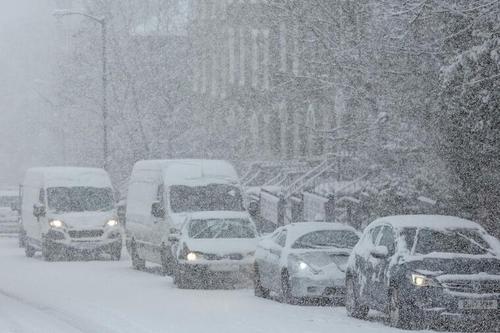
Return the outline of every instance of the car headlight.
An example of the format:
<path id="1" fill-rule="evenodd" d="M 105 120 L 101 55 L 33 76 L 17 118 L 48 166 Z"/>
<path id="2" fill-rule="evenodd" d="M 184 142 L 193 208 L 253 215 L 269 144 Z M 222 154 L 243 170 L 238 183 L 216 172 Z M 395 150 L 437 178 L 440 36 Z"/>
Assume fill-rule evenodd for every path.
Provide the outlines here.
<path id="1" fill-rule="evenodd" d="M 62 228 L 64 227 L 64 223 L 60 220 L 56 219 L 52 220 L 49 221 L 49 226 L 55 228 Z"/>
<path id="2" fill-rule="evenodd" d="M 314 269 L 307 263 L 299 258 L 295 257 L 290 257 L 289 264 L 291 271 L 295 272 L 296 273 L 303 273 L 318 274 L 318 271 Z"/>
<path id="3" fill-rule="evenodd" d="M 106 226 L 111 227 L 117 226 L 119 224 L 118 220 L 114 219 L 111 219 L 106 222 Z"/>
<path id="4" fill-rule="evenodd" d="M 187 254 L 186 259 L 189 261 L 196 261 L 198 259 L 198 255 L 196 253 L 192 252 L 191 252 Z"/>
<path id="5" fill-rule="evenodd" d="M 433 279 L 423 275 L 419 274 L 412 273 L 411 276 L 411 283 L 416 286 L 418 287 L 437 286 L 438 286 L 438 283 L 434 280 Z"/>

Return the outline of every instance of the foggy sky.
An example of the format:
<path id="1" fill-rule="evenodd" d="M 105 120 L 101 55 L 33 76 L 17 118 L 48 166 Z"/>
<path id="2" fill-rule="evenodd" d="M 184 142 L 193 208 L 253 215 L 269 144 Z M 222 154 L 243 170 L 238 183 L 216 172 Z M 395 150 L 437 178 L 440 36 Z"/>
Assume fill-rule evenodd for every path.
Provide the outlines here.
<path id="1" fill-rule="evenodd" d="M 0 176 L 0 187 L 5 184 L 15 185 L 21 181 L 24 171 L 27 167 L 43 163 L 41 151 L 46 143 L 47 133 L 41 133 L 38 125 L 40 116 L 49 106 L 42 96 L 50 98 L 50 86 L 54 55 L 56 51 L 54 39 L 55 21 L 52 15 L 54 5 L 52 0 L 0 0 Z"/>

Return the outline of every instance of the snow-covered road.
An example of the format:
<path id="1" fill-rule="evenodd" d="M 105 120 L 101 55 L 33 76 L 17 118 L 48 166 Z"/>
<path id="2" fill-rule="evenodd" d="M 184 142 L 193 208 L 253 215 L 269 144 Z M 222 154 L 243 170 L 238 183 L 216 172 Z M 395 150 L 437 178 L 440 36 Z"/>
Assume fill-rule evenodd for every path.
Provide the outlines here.
<path id="1" fill-rule="evenodd" d="M 23 250 L 18 248 L 15 238 L 0 238 L 0 332 L 56 332 L 93 332 L 100 333 L 129 332 L 140 333 L 144 332 L 235 333 L 263 333 L 364 332 L 393 332 L 397 331 L 384 325 L 381 317 L 373 316 L 370 321 L 360 321 L 347 317 L 343 307 L 292 306 L 254 297 L 251 289 L 227 290 L 180 290 L 175 288 L 170 278 L 161 277 L 153 272 L 140 272 L 132 270 L 127 257 L 118 262 L 100 261 L 45 262 L 38 256 L 30 259 L 25 257 Z"/>

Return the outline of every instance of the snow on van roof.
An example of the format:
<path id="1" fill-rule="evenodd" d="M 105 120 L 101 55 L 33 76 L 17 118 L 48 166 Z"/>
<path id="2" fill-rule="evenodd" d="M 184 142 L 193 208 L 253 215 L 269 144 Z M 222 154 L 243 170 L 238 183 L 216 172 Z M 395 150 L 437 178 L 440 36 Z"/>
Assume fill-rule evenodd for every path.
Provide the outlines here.
<path id="1" fill-rule="evenodd" d="M 398 229 L 415 227 L 419 228 L 440 229 L 464 228 L 469 229 L 483 229 L 480 225 L 476 223 L 459 217 L 438 215 L 398 215 L 394 216 L 389 216 L 380 218 L 369 224 L 369 228 L 384 224 L 389 224 Z"/>
<path id="2" fill-rule="evenodd" d="M 186 185 L 188 186 L 203 185 L 211 183 L 230 183 L 234 184 L 239 183 L 239 179 L 237 173 L 234 168 L 229 162 L 222 160 L 185 159 L 176 159 L 172 160 L 145 160 L 137 162 L 134 167 L 135 170 L 156 170 L 161 169 L 164 179 L 165 185 Z"/>
<path id="3" fill-rule="evenodd" d="M 34 175 L 39 175 L 43 180 L 45 187 L 59 187 L 78 186 L 101 187 L 112 187 L 108 173 L 104 169 L 80 167 L 40 167 L 36 168 L 32 168 L 27 171 L 27 179 L 37 177 Z"/>

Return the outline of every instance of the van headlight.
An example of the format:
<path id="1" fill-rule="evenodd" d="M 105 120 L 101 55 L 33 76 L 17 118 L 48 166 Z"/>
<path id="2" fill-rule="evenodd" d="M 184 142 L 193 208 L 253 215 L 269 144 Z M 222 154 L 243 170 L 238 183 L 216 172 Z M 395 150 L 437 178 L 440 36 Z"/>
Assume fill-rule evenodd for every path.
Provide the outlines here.
<path id="1" fill-rule="evenodd" d="M 49 226 L 55 228 L 63 228 L 64 226 L 64 222 L 60 220 L 56 219 L 52 220 L 49 221 Z"/>
<path id="2" fill-rule="evenodd" d="M 424 275 L 413 273 L 411 275 L 411 283 L 415 286 L 420 287 L 435 286 L 433 287 L 438 286 L 438 284 L 435 280 Z"/>
<path id="3" fill-rule="evenodd" d="M 192 252 L 191 252 L 187 254 L 186 259 L 189 261 L 194 261 L 198 260 L 198 255 L 196 253 Z"/>
<path id="4" fill-rule="evenodd" d="M 105 225 L 109 227 L 114 227 L 118 225 L 119 224 L 118 220 L 114 219 L 111 219 L 107 221 Z"/>

